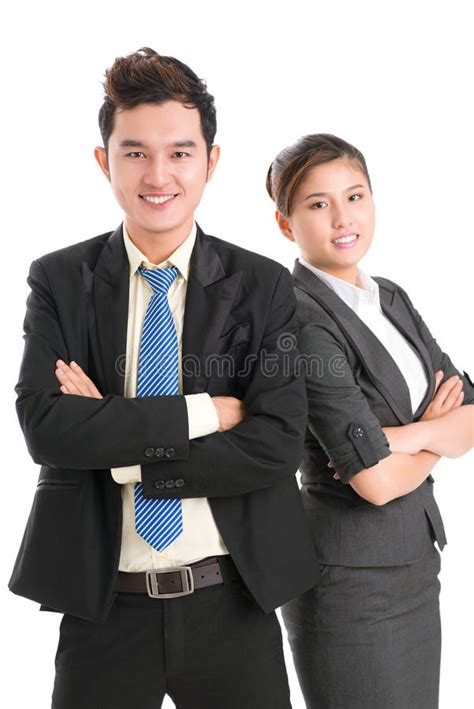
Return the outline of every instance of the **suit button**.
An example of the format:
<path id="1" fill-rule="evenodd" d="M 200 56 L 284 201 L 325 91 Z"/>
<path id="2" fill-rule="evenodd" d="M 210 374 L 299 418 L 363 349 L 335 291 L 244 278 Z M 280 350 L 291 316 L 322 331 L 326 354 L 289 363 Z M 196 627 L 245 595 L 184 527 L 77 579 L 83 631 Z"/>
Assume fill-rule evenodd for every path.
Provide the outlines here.
<path id="1" fill-rule="evenodd" d="M 165 487 L 169 489 L 174 488 L 175 486 L 175 481 L 173 480 L 167 480 L 165 483 Z"/>
<path id="2" fill-rule="evenodd" d="M 166 458 L 171 458 L 175 457 L 175 449 L 173 448 L 167 448 L 164 453 Z"/>
<path id="3" fill-rule="evenodd" d="M 163 448 L 156 448 L 155 450 L 154 448 L 154 453 L 155 457 L 160 458 L 164 457 L 165 453 L 165 452 Z"/>
<path id="4" fill-rule="evenodd" d="M 165 481 L 161 480 L 158 480 L 154 481 L 154 487 L 157 489 L 164 489 L 165 485 Z"/>
<path id="5" fill-rule="evenodd" d="M 184 487 L 185 485 L 185 481 L 182 479 L 178 479 L 175 481 L 175 485 L 178 489 L 180 487 Z"/>
<path id="6" fill-rule="evenodd" d="M 145 449 L 144 453 L 146 457 L 154 457 L 155 453 L 155 449 L 151 447 L 150 447 L 146 449 Z"/>
<path id="7" fill-rule="evenodd" d="M 364 435 L 364 431 L 361 427 L 357 427 L 353 429 L 352 434 L 354 438 L 362 438 Z"/>

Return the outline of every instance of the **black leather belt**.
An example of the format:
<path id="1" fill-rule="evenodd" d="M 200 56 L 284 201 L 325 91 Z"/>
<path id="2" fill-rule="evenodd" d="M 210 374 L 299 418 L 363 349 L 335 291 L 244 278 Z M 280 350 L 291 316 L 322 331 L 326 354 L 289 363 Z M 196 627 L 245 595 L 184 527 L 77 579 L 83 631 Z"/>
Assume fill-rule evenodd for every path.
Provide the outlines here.
<path id="1" fill-rule="evenodd" d="M 205 558 L 190 565 L 163 569 L 155 569 L 144 572 L 134 573 L 118 571 L 118 592 L 145 593 L 154 598 L 173 598 L 188 595 L 201 588 L 213 585 L 220 584 L 240 578 L 240 574 L 229 555 Z"/>

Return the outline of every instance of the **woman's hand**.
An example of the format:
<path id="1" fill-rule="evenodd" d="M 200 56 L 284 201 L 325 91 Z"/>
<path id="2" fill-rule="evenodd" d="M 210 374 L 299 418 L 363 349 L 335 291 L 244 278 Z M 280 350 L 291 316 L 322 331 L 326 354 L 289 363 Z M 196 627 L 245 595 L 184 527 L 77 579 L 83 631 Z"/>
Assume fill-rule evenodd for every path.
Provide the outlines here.
<path id="1" fill-rule="evenodd" d="M 444 373 L 440 370 L 435 373 L 435 392 L 430 403 L 423 414 L 417 422 L 395 427 L 383 427 L 382 429 L 389 443 L 390 451 L 414 455 L 424 449 L 439 453 L 438 449 L 435 445 L 435 451 L 432 447 L 435 436 L 435 430 L 439 431 L 438 420 L 460 407 L 463 401 L 462 381 L 458 375 L 454 375 L 441 384 Z"/>
<path id="2" fill-rule="evenodd" d="M 92 397 L 99 399 L 103 398 L 91 379 L 86 375 L 78 364 L 72 360 L 69 366 L 61 360 L 57 360 L 55 374 L 61 385 L 60 390 L 65 394 L 69 394 Z"/>
<path id="3" fill-rule="evenodd" d="M 462 390 L 463 384 L 458 375 L 454 375 L 449 378 L 442 384 L 441 383 L 444 373 L 440 370 L 435 373 L 435 392 L 430 403 L 421 417 L 419 421 L 427 421 L 435 419 L 462 405 L 464 394 Z"/>

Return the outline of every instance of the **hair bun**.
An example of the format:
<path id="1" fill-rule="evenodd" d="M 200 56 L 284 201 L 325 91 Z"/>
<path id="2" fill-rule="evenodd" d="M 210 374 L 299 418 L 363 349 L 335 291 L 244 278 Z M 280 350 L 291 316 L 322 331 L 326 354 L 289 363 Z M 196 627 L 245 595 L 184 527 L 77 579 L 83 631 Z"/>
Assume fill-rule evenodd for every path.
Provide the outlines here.
<path id="1" fill-rule="evenodd" d="M 272 172 L 274 161 L 272 161 L 267 172 L 266 181 L 266 188 L 269 195 L 272 200 L 274 200 L 273 189 Z"/>

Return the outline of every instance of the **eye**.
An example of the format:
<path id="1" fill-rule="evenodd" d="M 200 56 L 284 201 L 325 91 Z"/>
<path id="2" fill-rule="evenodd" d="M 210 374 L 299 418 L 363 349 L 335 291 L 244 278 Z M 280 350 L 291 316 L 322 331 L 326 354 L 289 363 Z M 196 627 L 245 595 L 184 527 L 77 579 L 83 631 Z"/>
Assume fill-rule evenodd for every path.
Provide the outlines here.
<path id="1" fill-rule="evenodd" d="M 350 202 L 351 201 L 356 201 L 362 198 L 362 195 L 358 194 L 354 194 L 349 197 Z"/>
<path id="2" fill-rule="evenodd" d="M 182 151 L 178 151 L 173 154 L 173 157 L 183 158 L 184 157 L 189 156 L 189 153 L 187 153 Z"/>
<path id="3" fill-rule="evenodd" d="M 312 209 L 321 209 L 327 206 L 327 203 L 324 201 L 320 201 L 318 202 L 317 202 L 312 205 L 311 206 Z"/>
<path id="4" fill-rule="evenodd" d="M 128 156 L 134 157 L 139 155 L 143 155 L 144 157 L 144 153 L 137 151 L 129 153 L 125 156 L 129 157 Z"/>

